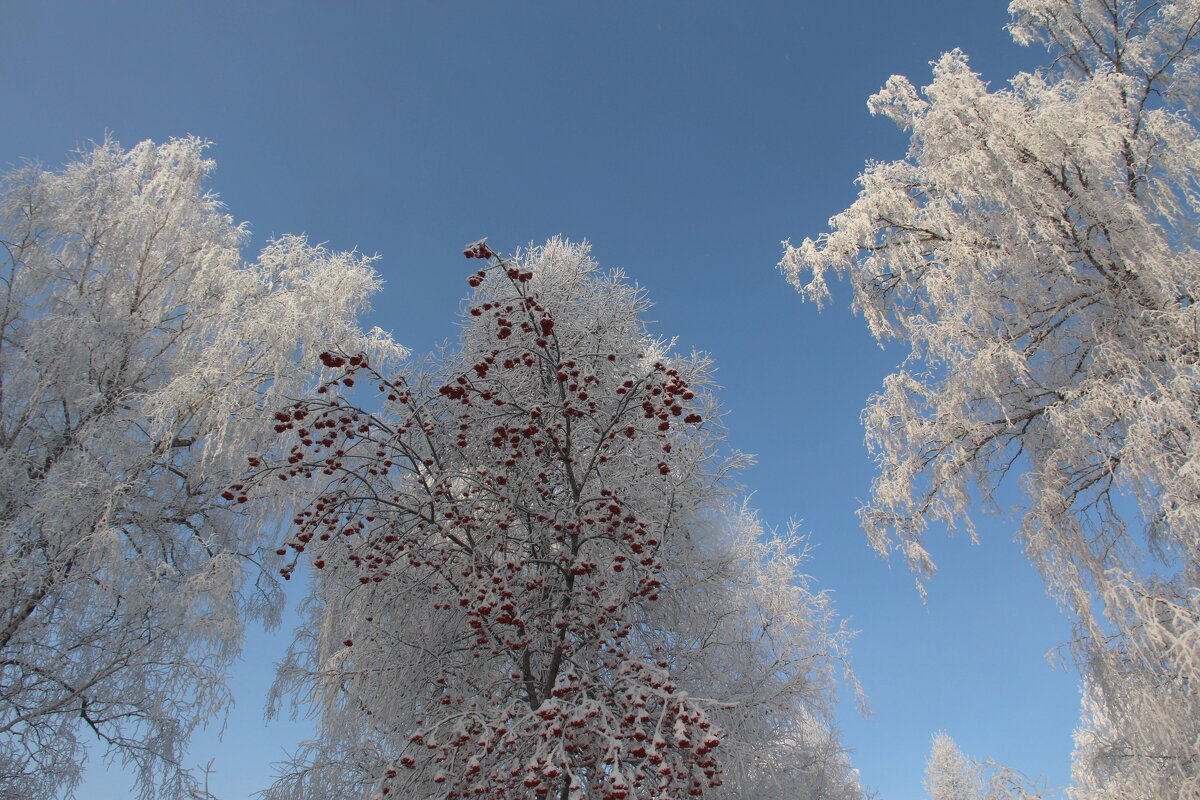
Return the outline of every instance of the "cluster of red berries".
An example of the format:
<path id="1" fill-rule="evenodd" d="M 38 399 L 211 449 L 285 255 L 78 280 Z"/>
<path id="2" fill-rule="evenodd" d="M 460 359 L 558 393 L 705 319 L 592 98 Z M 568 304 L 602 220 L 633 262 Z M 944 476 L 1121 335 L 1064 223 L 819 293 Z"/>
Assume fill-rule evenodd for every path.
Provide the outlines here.
<path id="1" fill-rule="evenodd" d="M 476 258 L 487 260 L 495 257 L 495 253 L 490 249 L 486 243 L 486 239 L 482 239 L 467 245 L 464 249 L 464 256 L 469 259 Z"/>

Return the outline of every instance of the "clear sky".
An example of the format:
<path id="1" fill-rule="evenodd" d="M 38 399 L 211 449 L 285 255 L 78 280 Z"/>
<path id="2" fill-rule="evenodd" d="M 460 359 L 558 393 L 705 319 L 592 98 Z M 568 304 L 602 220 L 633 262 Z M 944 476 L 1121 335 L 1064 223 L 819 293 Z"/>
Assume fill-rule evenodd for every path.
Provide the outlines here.
<path id="1" fill-rule="evenodd" d="M 931 549 L 942 567 L 923 606 L 903 563 L 881 560 L 869 548 L 853 514 L 868 490 L 873 468 L 863 443 L 858 412 L 902 353 L 878 348 L 848 310 L 848 287 L 834 285 L 835 306 L 821 313 L 790 290 L 776 269 L 783 239 L 815 234 L 856 195 L 853 181 L 867 160 L 900 158 L 906 140 L 888 121 L 870 117 L 864 101 L 895 72 L 927 83 L 930 59 L 959 46 L 993 87 L 1047 57 L 1018 47 L 1006 36 L 1004 0 L 676 1 L 303 3 L 7 2 L 0 6 L 0 166 L 32 158 L 56 167 L 72 149 L 110 133 L 124 145 L 193 133 L 211 140 L 218 168 L 210 185 L 260 241 L 274 233 L 303 232 L 336 248 L 378 253 L 386 284 L 371 319 L 417 353 L 453 336 L 468 267 L 460 246 L 483 235 L 503 252 L 557 234 L 591 241 L 602 265 L 622 268 L 650 292 L 655 332 L 714 355 L 733 445 L 759 457 L 742 479 L 767 521 L 778 526 L 798 517 L 817 548 L 809 568 L 858 631 L 853 660 L 874 712 L 866 719 L 846 700 L 838 717 L 864 784 L 885 800 L 917 799 L 932 734 L 945 729 L 970 755 L 995 758 L 1059 787 L 1066 783 L 1078 702 L 1077 674 L 1045 658 L 1070 632 L 1012 539 L 1012 516 L 984 519 L 980 546 L 933 532 Z M 221 800 L 241 800 L 268 783 L 273 759 L 308 730 L 302 723 L 263 723 L 260 711 L 283 640 L 252 631 L 234 681 L 239 704 L 220 743 L 210 731 L 194 748 L 197 763 L 215 757 L 212 787 Z M 99 800 L 127 796 L 129 779 L 96 763 L 78 797 Z"/>

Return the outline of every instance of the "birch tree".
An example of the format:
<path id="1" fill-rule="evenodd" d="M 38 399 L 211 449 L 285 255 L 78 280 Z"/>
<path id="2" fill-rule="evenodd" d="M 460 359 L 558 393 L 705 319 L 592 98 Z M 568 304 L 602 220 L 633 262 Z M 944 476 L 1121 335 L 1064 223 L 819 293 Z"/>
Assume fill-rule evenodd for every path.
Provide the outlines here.
<path id="1" fill-rule="evenodd" d="M 0 797 L 50 797 L 71 792 L 83 772 L 88 738 L 136 770 L 141 796 L 183 796 L 195 786 L 181 759 L 191 731 L 229 704 L 223 673 L 239 650 L 245 615 L 276 622 L 280 607 L 263 528 L 287 495 L 281 490 L 248 498 L 239 482 L 247 449 L 271 442 L 277 423 L 269 413 L 306 384 L 298 360 L 332 340 L 371 350 L 389 349 L 385 337 L 360 333 L 354 319 L 379 284 L 367 258 L 311 246 L 296 236 L 272 241 L 252 265 L 239 260 L 246 233 L 203 186 L 214 164 L 202 156 L 206 144 L 192 137 L 158 145 L 146 141 L 126 152 L 110 140 L 86 150 L 59 173 L 30 165 L 5 175 L 0 200 L 0 628 Z"/>
<path id="2" fill-rule="evenodd" d="M 651 338 L 640 320 L 648 301 L 617 272 L 602 274 L 584 246 L 554 240 L 510 259 L 500 259 L 482 242 L 468 247 L 467 256 L 481 260 L 458 348 L 401 374 L 382 370 L 362 354 L 332 350 L 322 356 L 324 365 L 343 372 L 283 413 L 292 450 L 284 463 L 264 464 L 259 483 L 324 477 L 326 486 L 293 521 L 284 574 L 306 563 L 316 577 L 309 619 L 281 672 L 277 700 L 292 696 L 318 713 L 318 738 L 304 746 L 267 796 L 274 798 L 595 798 L 852 798 L 862 796 L 830 721 L 835 672 L 843 663 L 845 638 L 827 598 L 800 571 L 804 550 L 792 535 L 767 535 L 751 511 L 735 503 L 726 475 L 745 459 L 726 450 L 706 357 L 675 355 L 669 343 Z M 384 407 L 376 414 L 349 402 L 344 386 L 377 388 Z"/>
<path id="3" fill-rule="evenodd" d="M 935 567 L 922 541 L 931 522 L 964 527 L 973 535 L 971 508 L 990 504 L 998 484 L 1014 471 L 1028 501 L 1019 531 L 1027 553 L 1078 625 L 1076 650 L 1102 720 L 1086 717 L 1083 726 L 1120 744 L 1102 749 L 1130 780 L 1110 794 L 1096 781 L 1080 783 L 1081 796 L 1162 797 L 1200 794 L 1200 488 L 1200 409 L 1197 404 L 1200 146 L 1196 126 L 1200 4 L 1192 0 L 1014 0 L 1010 30 L 1019 44 L 1045 43 L 1056 58 L 1046 70 L 1016 76 L 1006 89 L 990 90 L 958 50 L 941 56 L 921 93 L 905 77 L 893 76 L 868 105 L 912 134 L 906 158 L 867 166 L 857 201 L 830 220 L 830 232 L 787 248 L 780 267 L 805 298 L 825 302 L 829 272 L 849 278 L 855 305 L 877 339 L 907 341 L 912 353 L 869 402 L 862 418 L 879 473 L 860 520 L 879 552 L 900 551 L 923 582 Z"/>

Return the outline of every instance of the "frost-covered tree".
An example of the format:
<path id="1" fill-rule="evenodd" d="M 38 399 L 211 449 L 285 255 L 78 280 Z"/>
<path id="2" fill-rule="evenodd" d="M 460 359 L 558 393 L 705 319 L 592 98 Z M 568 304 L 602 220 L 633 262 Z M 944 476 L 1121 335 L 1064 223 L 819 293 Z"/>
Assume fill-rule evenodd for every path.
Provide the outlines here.
<path id="1" fill-rule="evenodd" d="M 929 800 L 1039 800 L 1042 796 L 1032 789 L 1023 775 L 989 760 L 982 763 L 964 754 L 951 737 L 944 733 L 938 733 L 934 737 L 929 758 L 926 764 L 924 784 Z"/>
<path id="2" fill-rule="evenodd" d="M 1130 579 L 1110 588 L 1106 596 L 1125 626 L 1135 626 L 1132 633 L 1104 652 L 1096 653 L 1086 672 L 1081 724 L 1076 731 L 1072 772 L 1076 798 L 1106 800 L 1119 798 L 1200 797 L 1200 729 L 1196 660 L 1200 647 L 1200 591 L 1194 587 L 1181 599 L 1178 585 L 1144 586 Z"/>
<path id="3" fill-rule="evenodd" d="M 983 800 L 984 790 L 980 765 L 963 754 L 953 739 L 943 732 L 934 736 L 929 758 L 927 762 L 924 781 L 929 800 Z"/>
<path id="4" fill-rule="evenodd" d="M 30 165 L 6 175 L 0 197 L 0 648 L 0 798 L 52 797 L 72 790 L 81 776 L 89 738 L 136 770 L 142 795 L 181 796 L 195 787 L 179 761 L 191 731 L 228 704 L 223 672 L 239 650 L 245 613 L 272 622 L 280 611 L 263 529 L 283 493 L 248 499 L 238 485 L 248 450 L 274 438 L 272 411 L 306 384 L 300 360 L 332 340 L 371 350 L 387 343 L 360 334 L 354 319 L 379 284 L 366 258 L 323 251 L 296 237 L 273 241 L 254 264 L 242 264 L 238 250 L 246 236 L 203 185 L 213 163 L 203 157 L 204 143 L 191 137 L 161 145 L 145 142 L 126 152 L 112 141 L 93 146 L 58 173 Z"/>
<path id="5" fill-rule="evenodd" d="M 1148 798 L 1200 793 L 1200 408 L 1198 400 L 1200 265 L 1200 140 L 1197 136 L 1200 4 L 1193 0 L 1015 0 L 1010 29 L 1019 43 L 1044 42 L 1057 57 L 1050 69 L 1015 77 L 1007 89 L 991 91 L 956 50 L 936 62 L 932 83 L 919 92 L 903 77 L 892 77 L 869 105 L 912 133 L 907 158 L 866 168 L 857 201 L 830 221 L 832 232 L 787 248 L 781 267 L 806 297 L 823 302 L 828 271 L 850 277 L 857 309 L 878 339 L 908 341 L 912 354 L 870 401 L 863 420 L 880 471 L 860 519 L 879 551 L 899 550 L 923 579 L 935 568 L 921 541 L 930 522 L 967 526 L 973 498 L 987 504 L 1004 476 L 1016 469 L 1028 502 L 1019 532 L 1029 556 L 1078 623 L 1078 652 L 1107 731 L 1118 731 L 1122 747 L 1105 749 L 1109 758 L 1129 760 L 1125 773 L 1141 777 L 1113 796 Z"/>
<path id="6" fill-rule="evenodd" d="M 754 515 L 732 501 L 725 474 L 744 460 L 725 451 L 706 358 L 678 356 L 648 334 L 640 318 L 648 302 L 619 272 L 602 274 L 584 247 L 554 240 L 506 261 L 481 242 L 467 248 L 468 256 L 482 259 L 458 347 L 403 376 L 383 370 L 357 352 L 329 351 L 323 365 L 344 372 L 280 416 L 292 449 L 286 464 L 265 464 L 259 483 L 323 477 L 327 485 L 294 519 L 287 575 L 302 558 L 316 576 L 309 619 L 281 672 L 277 698 L 292 694 L 318 712 L 318 736 L 298 753 L 268 796 L 276 798 L 604 798 L 853 798 L 862 796 L 829 718 L 846 635 L 836 624 L 829 601 L 799 572 L 803 550 L 792 535 L 766 535 Z M 383 408 L 375 414 L 351 403 L 342 386 L 379 389 Z"/>

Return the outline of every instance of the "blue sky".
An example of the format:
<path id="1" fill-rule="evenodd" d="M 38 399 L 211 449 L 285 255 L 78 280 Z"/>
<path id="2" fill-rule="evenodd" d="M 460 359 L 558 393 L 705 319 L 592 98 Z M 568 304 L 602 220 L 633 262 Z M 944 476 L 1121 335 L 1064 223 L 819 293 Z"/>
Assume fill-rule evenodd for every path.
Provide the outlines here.
<path id="1" fill-rule="evenodd" d="M 781 526 L 798 517 L 817 548 L 810 569 L 858 631 L 853 660 L 874 712 L 864 719 L 846 699 L 838 718 L 865 785 L 887 800 L 922 797 L 921 776 L 932 734 L 945 729 L 969 755 L 995 758 L 1060 787 L 1067 782 L 1079 678 L 1045 658 L 1070 632 L 1012 539 L 1012 517 L 984 518 L 979 546 L 934 532 L 931 549 L 942 566 L 923 605 L 902 562 L 887 563 L 869 550 L 853 513 L 868 492 L 873 468 L 863 444 L 859 410 L 903 354 L 878 348 L 848 310 L 848 287 L 834 285 L 835 305 L 823 312 L 801 301 L 776 270 L 782 239 L 814 235 L 855 196 L 854 179 L 867 160 L 901 157 L 906 140 L 888 121 L 869 117 L 864 101 L 894 72 L 927 83 L 930 59 L 958 46 L 993 86 L 1047 58 L 1010 42 L 1003 0 L 846 0 L 842 2 L 601 2 L 191 3 L 33 2 L 8 0 L 0 18 L 0 166 L 30 158 L 58 166 L 70 150 L 110 133 L 125 145 L 190 133 L 209 138 L 218 167 L 211 184 L 237 219 L 250 222 L 258 244 L 268 235 L 302 231 L 332 247 L 377 253 L 386 284 L 370 319 L 417 353 L 453 336 L 467 269 L 460 246 L 483 235 L 504 252 L 558 234 L 591 241 L 602 265 L 622 268 L 650 292 L 655 331 L 715 357 L 732 444 L 759 457 L 742 479 L 767 522 Z M 194 749 L 197 763 L 215 757 L 213 788 L 223 800 L 244 799 L 270 779 L 270 765 L 306 726 L 260 720 L 265 691 L 283 640 L 253 632 L 234 681 L 239 704 L 220 743 L 207 733 Z M 129 780 L 96 764 L 79 796 L 88 800 L 127 796 Z"/>

